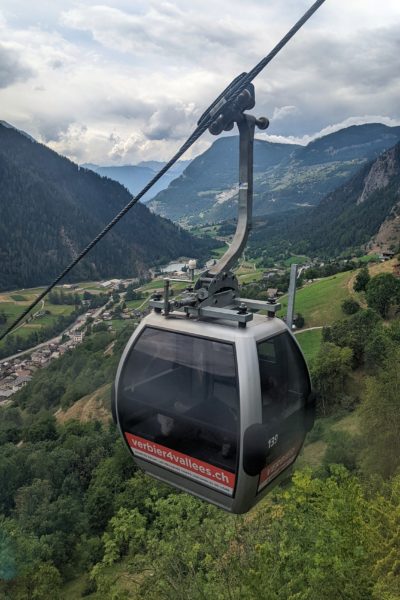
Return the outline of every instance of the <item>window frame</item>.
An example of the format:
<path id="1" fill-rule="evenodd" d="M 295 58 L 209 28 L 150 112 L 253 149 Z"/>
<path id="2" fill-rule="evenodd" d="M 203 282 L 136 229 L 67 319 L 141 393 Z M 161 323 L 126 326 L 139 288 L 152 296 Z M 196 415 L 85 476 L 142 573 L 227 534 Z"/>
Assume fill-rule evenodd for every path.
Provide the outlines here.
<path id="1" fill-rule="evenodd" d="M 262 410 L 263 397 L 261 376 L 260 367 L 260 356 L 258 351 L 258 347 L 262 344 L 269 341 L 273 340 L 278 337 L 283 336 L 290 341 L 288 343 L 294 347 L 298 357 L 300 357 L 303 364 L 304 370 L 306 374 L 308 393 L 309 395 L 311 392 L 311 381 L 308 366 L 301 348 L 296 340 L 292 334 L 287 329 L 269 336 L 256 340 L 257 368 L 259 374 L 260 382 L 260 392 L 261 408 Z M 304 401 L 304 408 L 307 403 L 307 396 Z"/>
<path id="2" fill-rule="evenodd" d="M 260 366 L 260 358 L 258 350 L 259 345 L 268 341 L 270 341 L 280 336 L 286 336 L 290 345 L 302 362 L 302 366 L 306 375 L 307 388 L 308 394 L 311 392 L 311 381 L 308 366 L 301 348 L 291 332 L 287 330 L 283 330 L 268 337 L 263 337 L 256 341 L 257 367 L 260 382 L 261 422 L 266 425 L 263 420 L 263 396 L 261 375 Z M 295 457 L 282 470 L 278 470 L 275 475 L 268 483 L 261 487 L 260 486 L 260 482 L 261 472 L 258 478 L 257 489 L 256 496 L 262 495 L 273 485 L 275 480 L 292 467 L 296 460 L 303 444 L 306 433 L 304 429 L 304 434 L 303 441 L 298 448 Z M 307 401 L 307 395 L 305 394 L 304 400 L 300 410 L 306 411 Z M 272 464 L 277 460 L 279 460 L 279 456 L 272 461 Z M 267 462 L 266 467 L 269 466 Z"/>
<path id="3" fill-rule="evenodd" d="M 185 332 L 152 325 L 145 325 L 133 342 L 126 356 L 120 373 L 118 382 L 116 411 L 118 415 L 118 421 L 125 444 L 135 460 L 140 460 L 153 466 L 157 464 L 142 457 L 136 457 L 129 445 L 120 423 L 118 405 L 118 399 L 121 395 L 122 391 L 120 387 L 122 383 L 124 369 L 129 362 L 132 353 L 139 342 L 144 332 L 148 329 L 155 330 L 166 333 L 170 333 L 191 338 L 195 338 L 216 343 L 228 345 L 232 348 L 233 354 L 235 373 L 235 388 L 237 392 L 238 414 L 238 421 L 236 435 L 237 448 L 235 468 L 234 472 L 235 478 L 235 484 L 231 498 L 235 498 L 240 472 L 241 440 L 242 421 L 241 408 L 240 380 L 239 378 L 239 366 L 237 358 L 236 345 L 235 341 L 212 337 L 189 332 Z M 215 491 L 214 488 L 206 483 L 200 483 L 189 476 L 179 473 L 179 476 L 191 482 Z M 177 475 L 175 471 L 166 467 L 160 467 L 163 471 Z M 217 492 L 225 496 L 224 492 Z"/>

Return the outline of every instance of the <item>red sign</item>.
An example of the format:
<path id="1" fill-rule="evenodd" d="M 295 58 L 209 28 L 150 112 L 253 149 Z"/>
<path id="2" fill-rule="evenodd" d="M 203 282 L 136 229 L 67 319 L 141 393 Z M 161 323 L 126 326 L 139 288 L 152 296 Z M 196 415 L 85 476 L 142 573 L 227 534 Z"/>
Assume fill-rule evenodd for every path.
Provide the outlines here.
<path id="1" fill-rule="evenodd" d="M 202 461 L 164 446 L 135 435 L 125 432 L 126 439 L 134 455 L 190 478 L 200 483 L 205 484 L 215 489 L 228 495 L 233 496 L 234 487 L 236 478 L 234 473 L 221 469 Z"/>
<path id="2" fill-rule="evenodd" d="M 297 445 L 288 450 L 287 452 L 279 457 L 274 461 L 264 467 L 260 474 L 258 489 L 259 492 L 274 479 L 295 460 L 298 453 L 300 447 Z"/>

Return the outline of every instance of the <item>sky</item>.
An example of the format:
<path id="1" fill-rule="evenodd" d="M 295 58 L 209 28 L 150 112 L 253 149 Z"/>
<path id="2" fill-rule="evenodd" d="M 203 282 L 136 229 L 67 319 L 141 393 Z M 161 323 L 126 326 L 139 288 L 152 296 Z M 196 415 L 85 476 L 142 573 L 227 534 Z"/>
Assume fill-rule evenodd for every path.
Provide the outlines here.
<path id="1" fill-rule="evenodd" d="M 311 4 L 313 0 L 118 0 L 112 1 L 36 0 L 0 0 L 0 118 L 23 130 L 60 153 L 79 163 L 89 162 L 104 165 L 136 164 L 145 160 L 167 160 L 189 136 L 205 108 L 236 75 L 251 68 L 271 49 Z M 390 125 L 400 125 L 400 0 L 327 0 L 321 8 L 255 81 L 257 104 L 253 114 L 269 117 L 271 124 L 267 132 L 257 135 L 262 139 L 303 143 L 347 125 L 378 121 Z M 207 132 L 184 158 L 190 158 L 204 151 L 215 139 Z"/>

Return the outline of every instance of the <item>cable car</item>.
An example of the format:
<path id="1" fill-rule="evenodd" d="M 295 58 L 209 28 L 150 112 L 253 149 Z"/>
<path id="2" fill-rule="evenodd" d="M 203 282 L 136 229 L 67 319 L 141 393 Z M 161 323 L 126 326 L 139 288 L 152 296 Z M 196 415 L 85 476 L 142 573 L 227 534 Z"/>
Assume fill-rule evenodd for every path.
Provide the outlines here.
<path id="1" fill-rule="evenodd" d="M 163 295 L 155 295 L 149 304 L 155 311 L 143 319 L 126 346 L 117 371 L 112 404 L 114 419 L 137 465 L 156 478 L 234 513 L 244 513 L 260 500 L 270 488 L 287 476 L 300 451 L 307 432 L 313 426 L 315 409 L 307 366 L 296 340 L 284 322 L 275 316 L 280 306 L 273 298 L 265 302 L 240 298 L 238 281 L 230 269 L 243 250 L 251 226 L 253 147 L 255 125 L 265 129 L 269 121 L 242 114 L 244 110 L 254 106 L 254 88 L 250 85 L 236 103 L 217 116 L 211 132 L 217 133 L 238 123 L 240 150 L 239 214 L 236 232 L 226 253 L 216 264 L 201 274 L 194 287 L 188 287 L 182 296 L 171 300 L 169 290 L 170 279 L 165 280 Z M 267 315 L 255 314 L 263 308 Z M 188 264 L 192 274 L 193 281 L 194 265 Z"/>
<path id="2" fill-rule="evenodd" d="M 294 337 L 280 319 L 256 315 L 244 329 L 231 322 L 201 321 L 175 317 L 167 318 L 154 312 L 145 318 L 132 336 L 122 356 L 115 383 L 114 416 L 137 465 L 154 477 L 234 513 L 247 512 L 274 485 L 285 477 L 300 452 L 306 433 L 312 427 L 314 406 L 310 397 L 311 387 L 306 363 Z"/>

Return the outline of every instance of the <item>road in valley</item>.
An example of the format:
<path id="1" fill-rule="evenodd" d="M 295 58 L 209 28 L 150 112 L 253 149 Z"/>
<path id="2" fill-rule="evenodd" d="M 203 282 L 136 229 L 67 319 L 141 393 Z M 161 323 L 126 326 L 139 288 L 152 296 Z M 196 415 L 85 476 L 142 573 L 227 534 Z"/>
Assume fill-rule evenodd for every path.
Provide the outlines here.
<path id="1" fill-rule="evenodd" d="M 49 345 L 53 343 L 59 343 L 63 335 L 69 332 L 75 331 L 80 327 L 85 324 L 88 318 L 86 315 L 79 315 L 76 321 L 66 329 L 58 335 L 54 337 L 35 346 L 10 356 L 0 359 L 0 364 L 7 362 L 16 358 L 19 358 L 27 354 L 34 352 L 39 349 Z M 89 316 L 94 319 L 98 318 L 103 310 L 105 309 L 105 305 L 95 310 L 97 311 Z"/>

